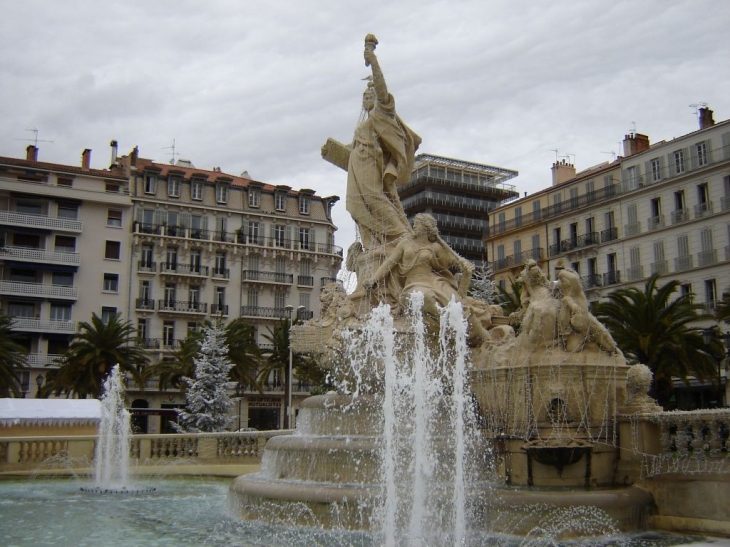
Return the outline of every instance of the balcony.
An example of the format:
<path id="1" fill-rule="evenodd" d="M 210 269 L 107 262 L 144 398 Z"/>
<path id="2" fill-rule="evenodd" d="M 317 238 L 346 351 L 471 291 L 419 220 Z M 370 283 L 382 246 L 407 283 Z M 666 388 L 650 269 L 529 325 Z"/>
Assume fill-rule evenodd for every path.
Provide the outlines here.
<path id="1" fill-rule="evenodd" d="M 713 265 L 717 262 L 717 251 L 714 249 L 710 249 L 712 250 L 701 251 L 697 253 L 698 261 L 698 266 L 701 267 Z"/>
<path id="2" fill-rule="evenodd" d="M 606 243 L 618 239 L 618 232 L 616 227 L 612 227 L 614 228 L 609 228 L 601 231 L 600 234 L 601 239 L 601 243 Z"/>
<path id="3" fill-rule="evenodd" d="M 76 332 L 76 321 L 70 321 L 47 319 L 43 319 L 24 317 L 11 317 L 11 326 L 13 330 L 26 332 L 49 333 L 55 333 L 72 334 Z"/>
<path id="4" fill-rule="evenodd" d="M 694 214 L 696 219 L 703 218 L 709 216 L 713 214 L 713 209 L 712 202 L 708 201 L 703 203 L 700 203 L 694 206 Z"/>
<path id="5" fill-rule="evenodd" d="M 208 277 L 210 267 L 198 264 L 185 264 L 173 262 L 162 262 L 159 269 L 161 274 L 186 276 L 195 277 Z"/>
<path id="6" fill-rule="evenodd" d="M 229 269 L 225 268 L 218 268 L 214 267 L 212 271 L 212 275 L 213 279 L 217 279 L 222 280 L 222 279 L 227 280 L 230 278 L 230 273 Z"/>
<path id="7" fill-rule="evenodd" d="M 498 259 L 489 264 L 493 271 L 498 271 L 522 265 L 531 259 L 537 261 L 543 260 L 544 256 L 544 248 L 536 248 Z"/>
<path id="8" fill-rule="evenodd" d="M 211 315 L 227 317 L 229 314 L 228 309 L 228 305 L 213 304 L 211 307 Z"/>
<path id="9" fill-rule="evenodd" d="M 650 265 L 652 275 L 658 274 L 663 275 L 668 274 L 668 262 L 669 261 L 665 260 L 655 262 Z"/>
<path id="10" fill-rule="evenodd" d="M 58 366 L 64 357 L 62 354 L 50 354 L 33 353 L 25 355 L 25 359 L 26 365 L 31 368 L 42 368 L 50 366 Z"/>
<path id="11" fill-rule="evenodd" d="M 599 274 L 589 274 L 581 277 L 581 283 L 584 290 L 588 290 L 602 286 L 602 276 Z"/>
<path id="12" fill-rule="evenodd" d="M 137 268 L 137 272 L 141 273 L 156 274 L 157 266 L 156 262 L 146 260 L 138 261 Z"/>
<path id="13" fill-rule="evenodd" d="M 241 309 L 241 316 L 258 318 L 279 319 L 289 318 L 288 310 L 284 308 L 273 308 L 253 306 L 243 306 Z"/>
<path id="14" fill-rule="evenodd" d="M 327 285 L 331 283 L 338 283 L 339 285 L 339 281 L 336 279 L 338 278 L 330 277 L 322 277 L 321 280 L 320 287 L 323 288 Z"/>
<path id="15" fill-rule="evenodd" d="M 83 229 L 83 222 L 78 220 L 54 217 L 43 215 L 26 214 L 8 211 L 0 211 L 0 225 L 23 227 L 24 228 L 28 227 L 76 233 L 81 233 Z"/>
<path id="16" fill-rule="evenodd" d="M 599 236 L 598 232 L 589 232 L 582 235 L 578 236 L 577 241 L 577 247 L 581 248 L 599 244 Z"/>
<path id="17" fill-rule="evenodd" d="M 296 315 L 297 319 L 301 321 L 305 321 L 313 318 L 314 314 L 314 312 L 310 310 L 298 310 Z"/>
<path id="18" fill-rule="evenodd" d="M 155 308 L 155 301 L 152 299 L 137 298 L 135 302 L 135 309 L 139 311 L 153 311 Z"/>
<path id="19" fill-rule="evenodd" d="M 664 215 L 659 215 L 654 217 L 650 217 L 647 221 L 647 227 L 648 231 L 656 230 L 664 227 L 665 225 L 664 219 Z"/>
<path id="20" fill-rule="evenodd" d="M 675 265 L 675 269 L 674 267 L 675 272 L 679 272 L 689 270 L 693 268 L 693 261 L 691 255 L 686 255 L 682 256 L 679 256 L 674 259 Z"/>
<path id="21" fill-rule="evenodd" d="M 188 314 L 203 315 L 207 314 L 207 303 L 203 303 L 196 301 L 185 301 L 167 300 L 163 299 L 158 301 L 158 311 L 161 313 L 173 313 Z"/>
<path id="22" fill-rule="evenodd" d="M 6 281 L 0 281 L 0 294 L 10 296 L 33 297 L 74 300 L 78 298 L 78 291 L 77 287 L 70 286 L 56 285 L 44 283 L 37 283 Z"/>
<path id="23" fill-rule="evenodd" d="M 299 275 L 298 278 L 298 286 L 309 287 L 313 287 L 314 285 L 314 278 L 311 276 L 307 276 Z"/>
<path id="24" fill-rule="evenodd" d="M 638 265 L 636 266 L 632 266 L 627 268 L 626 275 L 627 281 L 633 281 L 644 278 L 643 267 L 644 266 Z"/>
<path id="25" fill-rule="evenodd" d="M 44 264 L 55 264 L 73 266 L 79 266 L 80 262 L 80 257 L 79 253 L 73 252 L 61 252 L 47 251 L 40 249 L 20 247 L 3 247 L 1 257 L 7 259 L 24 262 Z"/>
<path id="26" fill-rule="evenodd" d="M 290 274 L 279 272 L 252 270 L 242 270 L 242 282 L 254 282 L 267 283 L 286 284 L 291 285 L 293 282 L 293 274 Z"/>
<path id="27" fill-rule="evenodd" d="M 603 274 L 603 286 L 613 285 L 621 283 L 620 271 L 610 271 Z"/>
<path id="28" fill-rule="evenodd" d="M 678 209 L 671 212 L 671 221 L 672 225 L 682 223 L 690 220 L 689 213 L 689 209 Z"/>
<path id="29" fill-rule="evenodd" d="M 636 223 L 629 223 L 624 226 L 624 236 L 627 237 L 638 235 L 641 233 L 641 226 L 637 221 Z"/>

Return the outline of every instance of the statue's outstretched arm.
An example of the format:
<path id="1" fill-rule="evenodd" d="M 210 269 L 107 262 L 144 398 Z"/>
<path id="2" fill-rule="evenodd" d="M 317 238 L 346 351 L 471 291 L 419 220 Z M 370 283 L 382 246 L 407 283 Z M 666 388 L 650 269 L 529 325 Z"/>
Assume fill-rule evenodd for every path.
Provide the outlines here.
<path id="1" fill-rule="evenodd" d="M 376 46 L 378 42 L 374 35 L 368 34 L 365 39 L 365 47 L 364 51 L 365 65 L 371 67 L 373 80 L 372 80 L 378 101 L 382 103 L 387 103 L 389 95 L 384 77 L 377 58 L 374 52 Z"/>

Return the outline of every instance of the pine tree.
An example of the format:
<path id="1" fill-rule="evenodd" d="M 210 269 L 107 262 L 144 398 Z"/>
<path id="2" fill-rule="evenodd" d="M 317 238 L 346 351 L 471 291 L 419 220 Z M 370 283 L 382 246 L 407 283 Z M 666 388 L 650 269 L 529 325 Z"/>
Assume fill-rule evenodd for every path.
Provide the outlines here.
<path id="1" fill-rule="evenodd" d="M 470 293 L 473 297 L 487 302 L 493 304 L 497 298 L 497 285 L 493 280 L 493 272 L 492 267 L 483 262 L 482 264 L 477 266 L 473 274 L 471 282 Z"/>
<path id="2" fill-rule="evenodd" d="M 179 410 L 179 423 L 174 427 L 181 432 L 210 432 L 223 431 L 230 420 L 229 414 L 232 404 L 228 391 L 229 373 L 233 366 L 228 357 L 228 347 L 225 341 L 225 330 L 218 325 L 203 327 L 204 337 L 198 355 L 194 360 L 195 364 L 195 378 L 183 377 L 188 386 L 186 394 L 187 405 L 185 410 Z"/>

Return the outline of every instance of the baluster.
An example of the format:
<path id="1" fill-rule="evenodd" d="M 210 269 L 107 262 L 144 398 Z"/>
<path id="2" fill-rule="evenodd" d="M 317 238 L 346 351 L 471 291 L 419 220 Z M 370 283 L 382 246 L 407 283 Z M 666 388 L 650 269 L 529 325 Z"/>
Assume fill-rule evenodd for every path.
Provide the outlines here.
<path id="1" fill-rule="evenodd" d="M 28 457 L 29 443 L 26 441 L 21 441 L 20 443 L 19 462 L 23 463 L 28 461 Z"/>

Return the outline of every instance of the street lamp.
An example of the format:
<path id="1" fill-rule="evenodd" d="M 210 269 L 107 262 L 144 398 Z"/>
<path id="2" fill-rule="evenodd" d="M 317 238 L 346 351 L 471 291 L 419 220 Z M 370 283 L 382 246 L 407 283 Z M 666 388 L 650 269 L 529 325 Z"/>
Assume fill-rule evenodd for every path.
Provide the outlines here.
<path id="1" fill-rule="evenodd" d="M 21 372 L 20 382 L 20 386 L 22 398 L 25 398 L 30 389 L 30 372 Z"/>
<path id="2" fill-rule="evenodd" d="M 41 396 L 41 391 L 44 381 L 44 377 L 42 373 L 39 373 L 36 378 L 37 389 L 36 398 L 40 398 Z"/>
<path id="3" fill-rule="evenodd" d="M 291 331 L 293 320 L 293 315 L 294 307 L 291 305 L 287 305 L 284 309 L 288 311 L 289 321 L 289 328 L 287 332 L 289 351 L 288 371 L 287 380 L 287 391 L 286 395 L 287 401 L 286 420 L 285 429 L 291 429 L 294 421 L 294 412 L 292 404 L 292 392 L 293 370 L 293 353 L 291 341 Z M 297 314 L 306 308 L 302 305 L 297 308 Z"/>
<path id="4" fill-rule="evenodd" d="M 716 358 L 717 366 L 717 382 L 716 403 L 718 409 L 724 406 L 722 399 L 722 387 L 721 366 L 723 358 Z M 711 329 L 707 329 L 702 332 L 702 336 L 706 346 L 709 346 L 715 338 L 715 334 Z"/>

